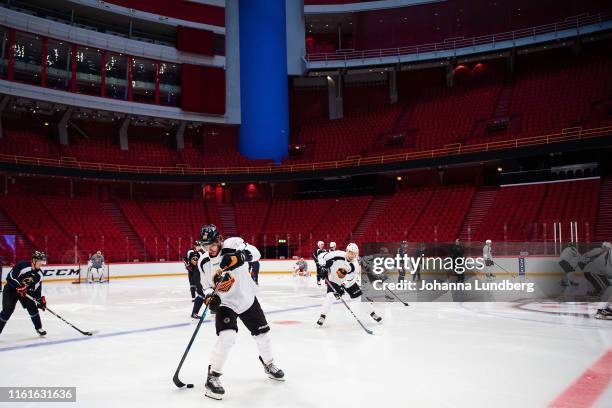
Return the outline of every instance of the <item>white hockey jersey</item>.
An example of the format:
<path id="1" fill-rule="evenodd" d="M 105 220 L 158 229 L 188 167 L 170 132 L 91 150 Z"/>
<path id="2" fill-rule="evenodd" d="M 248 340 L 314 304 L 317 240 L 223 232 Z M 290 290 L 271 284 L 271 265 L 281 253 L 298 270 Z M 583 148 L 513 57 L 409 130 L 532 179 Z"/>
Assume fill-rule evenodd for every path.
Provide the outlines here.
<path id="1" fill-rule="evenodd" d="M 490 245 L 485 245 L 483 248 L 483 259 L 486 260 L 492 260 L 492 250 Z"/>
<path id="2" fill-rule="evenodd" d="M 568 262 L 575 270 L 577 268 L 577 264 L 580 259 L 581 255 L 575 247 L 567 246 L 562 252 L 560 256 L 560 261 L 564 261 Z"/>
<path id="3" fill-rule="evenodd" d="M 589 272 L 602 275 L 606 275 L 608 278 L 612 278 L 612 251 L 607 249 L 601 248 L 596 248 L 584 254 L 582 258 L 582 262 L 588 262 L 584 269 L 585 272 Z"/>
<path id="4" fill-rule="evenodd" d="M 357 258 L 356 258 L 349 262 L 346 258 L 346 252 L 339 250 L 324 253 L 319 256 L 319 264 L 329 270 L 328 279 L 329 281 L 343 286 L 347 288 L 357 283 L 361 268 Z M 344 278 L 339 278 L 337 274 L 338 269 L 343 269 L 348 272 Z"/>
<path id="5" fill-rule="evenodd" d="M 248 262 L 228 272 L 236 281 L 227 292 L 218 292 L 221 302 L 221 306 L 228 307 L 238 314 L 245 312 L 253 303 L 257 292 L 257 287 L 250 275 Z M 255 247 L 249 244 L 245 243 L 243 239 L 238 237 L 232 237 L 225 240 L 222 247 L 217 256 L 211 258 L 208 252 L 204 252 L 198 262 L 198 268 L 200 272 L 201 282 L 205 294 L 213 293 L 214 285 L 213 279 L 216 272 L 221 269 L 220 265 L 223 255 L 237 251 L 247 250 L 252 254 L 252 258 L 251 262 L 258 261 L 261 256 L 259 250 Z"/>

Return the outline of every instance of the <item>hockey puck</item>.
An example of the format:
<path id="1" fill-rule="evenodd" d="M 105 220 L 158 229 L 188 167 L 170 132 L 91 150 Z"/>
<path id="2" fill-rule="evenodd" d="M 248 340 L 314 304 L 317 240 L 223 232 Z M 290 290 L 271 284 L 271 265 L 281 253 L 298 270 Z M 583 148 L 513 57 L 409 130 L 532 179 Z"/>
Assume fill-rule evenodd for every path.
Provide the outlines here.
<path id="1" fill-rule="evenodd" d="M 194 384 L 187 384 L 187 388 L 194 388 Z"/>

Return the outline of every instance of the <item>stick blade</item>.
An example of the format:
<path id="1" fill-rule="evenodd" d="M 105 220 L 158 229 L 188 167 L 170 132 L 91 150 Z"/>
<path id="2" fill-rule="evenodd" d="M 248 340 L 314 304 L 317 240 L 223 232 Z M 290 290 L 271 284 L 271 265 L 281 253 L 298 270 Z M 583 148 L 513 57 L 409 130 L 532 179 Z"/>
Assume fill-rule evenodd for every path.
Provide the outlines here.
<path id="1" fill-rule="evenodd" d="M 173 381 L 175 385 L 179 388 L 182 388 L 186 386 L 186 384 L 181 381 L 178 376 L 178 373 L 175 373 L 174 378 L 173 376 Z"/>

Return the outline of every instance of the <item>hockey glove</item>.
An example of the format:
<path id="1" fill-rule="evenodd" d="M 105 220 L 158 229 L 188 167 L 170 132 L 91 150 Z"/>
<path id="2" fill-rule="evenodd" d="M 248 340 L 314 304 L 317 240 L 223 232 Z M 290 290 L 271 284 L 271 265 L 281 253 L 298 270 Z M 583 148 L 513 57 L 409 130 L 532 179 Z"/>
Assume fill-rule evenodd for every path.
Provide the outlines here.
<path id="1" fill-rule="evenodd" d="M 16 289 L 17 294 L 21 297 L 25 297 L 26 293 L 27 293 L 28 287 L 27 285 L 24 285 L 17 288 Z"/>
<path id="2" fill-rule="evenodd" d="M 228 254 L 224 255 L 220 264 L 220 268 L 227 270 L 232 270 L 238 267 L 251 260 L 252 256 L 249 251 L 237 251 L 232 254 Z"/>
<path id="3" fill-rule="evenodd" d="M 344 288 L 341 285 L 340 288 L 334 292 L 334 295 L 337 300 L 341 300 L 340 299 L 345 292 Z"/>
<path id="4" fill-rule="evenodd" d="M 205 304 L 208 305 L 211 312 L 216 312 L 220 306 L 221 302 L 221 300 L 219 296 L 215 294 L 210 293 L 205 296 L 204 301 Z"/>
<path id="5" fill-rule="evenodd" d="M 46 310 L 46 306 L 47 304 L 45 296 L 42 296 L 37 302 L 37 307 L 42 310 L 44 311 Z"/>

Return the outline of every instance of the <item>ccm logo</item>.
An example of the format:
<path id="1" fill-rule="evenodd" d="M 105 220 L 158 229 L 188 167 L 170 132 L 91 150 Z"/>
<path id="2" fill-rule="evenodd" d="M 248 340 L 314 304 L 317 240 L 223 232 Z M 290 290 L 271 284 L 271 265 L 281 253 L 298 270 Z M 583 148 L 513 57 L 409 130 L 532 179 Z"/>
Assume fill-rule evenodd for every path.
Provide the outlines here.
<path id="1" fill-rule="evenodd" d="M 67 269 L 49 269 L 43 270 L 42 274 L 46 277 L 55 276 L 68 276 L 77 275 L 79 274 L 79 270 L 65 268 Z"/>

